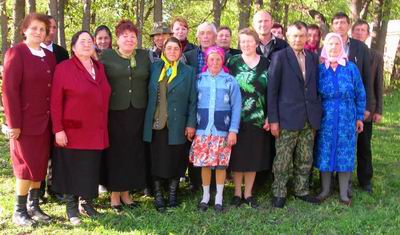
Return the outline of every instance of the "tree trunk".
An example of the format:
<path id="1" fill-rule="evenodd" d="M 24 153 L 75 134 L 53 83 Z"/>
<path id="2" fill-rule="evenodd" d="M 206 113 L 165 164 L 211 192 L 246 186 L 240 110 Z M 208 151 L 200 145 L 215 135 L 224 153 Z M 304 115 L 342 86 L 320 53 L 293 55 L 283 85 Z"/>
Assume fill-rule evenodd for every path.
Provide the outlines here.
<path id="1" fill-rule="evenodd" d="M 36 0 L 30 0 L 28 1 L 29 7 L 29 11 L 30 13 L 35 12 L 36 12 Z"/>
<path id="2" fill-rule="evenodd" d="M 162 12 L 162 0 L 154 0 L 154 22 L 161 22 L 163 21 Z"/>
<path id="3" fill-rule="evenodd" d="M 354 23 L 357 19 L 361 18 L 360 17 L 360 14 L 362 6 L 362 0 L 351 0 L 350 8 L 351 10 L 351 18 Z"/>
<path id="4" fill-rule="evenodd" d="M 144 19 L 144 10 L 145 0 L 136 0 L 136 16 L 137 16 L 136 20 L 136 24 L 138 28 L 138 32 L 139 31 L 137 36 L 138 39 L 137 48 L 142 48 L 142 33 L 144 22 L 143 17 Z"/>
<path id="5" fill-rule="evenodd" d="M 58 36 L 59 42 L 62 47 L 66 48 L 65 31 L 65 6 L 67 2 L 67 0 L 59 0 L 58 8 L 59 6 L 58 13 Z"/>
<path id="6" fill-rule="evenodd" d="M 249 27 L 250 10 L 251 6 L 251 0 L 238 0 L 239 7 L 240 11 L 239 16 L 239 30 L 244 28 Z"/>
<path id="7" fill-rule="evenodd" d="M 371 47 L 372 48 L 378 51 L 383 54 L 386 41 L 386 37 L 389 18 L 390 18 L 390 13 L 392 5 L 392 0 L 377 0 L 377 4 L 375 7 L 373 26 L 372 38 Z"/>
<path id="8" fill-rule="evenodd" d="M 377 44 L 379 37 L 381 25 L 384 0 L 374 0 L 373 24 L 373 26 L 371 36 L 371 48 L 376 49 L 377 49 Z"/>
<path id="9" fill-rule="evenodd" d="M 280 11 L 280 4 L 279 0 L 270 0 L 270 9 L 272 16 L 273 20 L 276 22 L 281 22 L 281 17 L 279 13 Z"/>
<path id="10" fill-rule="evenodd" d="M 5 53 L 9 46 L 8 39 L 8 26 L 7 28 L 8 21 L 6 5 L 6 0 L 0 0 L 0 11 L 1 29 L 1 37 L 2 41 L 1 50 L 1 54 L 2 56 L 1 61 L 3 61 Z"/>
<path id="11" fill-rule="evenodd" d="M 221 0 L 213 0 L 213 22 L 217 28 L 219 28 L 221 19 L 221 15 L 222 7 Z"/>
<path id="12" fill-rule="evenodd" d="M 58 1 L 56 0 L 49 0 L 49 13 L 52 17 L 58 21 Z"/>
<path id="13" fill-rule="evenodd" d="M 287 29 L 288 25 L 288 21 L 289 9 L 289 4 L 285 3 L 284 6 L 284 12 L 283 25 L 284 29 Z M 285 32 L 283 32 L 284 36 L 285 37 L 286 37 Z"/>
<path id="14" fill-rule="evenodd" d="M 255 0 L 254 3 L 254 11 L 256 12 L 262 9 L 263 7 L 263 0 Z"/>
<path id="15" fill-rule="evenodd" d="M 363 4 L 362 10 L 361 10 L 360 14 L 360 18 L 364 20 L 367 20 L 368 12 L 370 4 L 373 1 L 371 0 L 365 0 Z"/>
<path id="16" fill-rule="evenodd" d="M 390 80 L 390 84 L 393 85 L 397 83 L 399 83 L 400 79 L 400 41 L 399 39 L 397 50 L 394 61 L 392 72 Z"/>
<path id="17" fill-rule="evenodd" d="M 90 31 L 90 14 L 91 0 L 83 0 L 83 11 L 82 26 L 82 30 Z"/>
<path id="18" fill-rule="evenodd" d="M 20 25 L 25 16 L 25 0 L 15 0 L 14 3 L 13 21 L 14 33 L 12 43 L 14 45 L 18 43 L 24 39 L 20 33 Z"/>

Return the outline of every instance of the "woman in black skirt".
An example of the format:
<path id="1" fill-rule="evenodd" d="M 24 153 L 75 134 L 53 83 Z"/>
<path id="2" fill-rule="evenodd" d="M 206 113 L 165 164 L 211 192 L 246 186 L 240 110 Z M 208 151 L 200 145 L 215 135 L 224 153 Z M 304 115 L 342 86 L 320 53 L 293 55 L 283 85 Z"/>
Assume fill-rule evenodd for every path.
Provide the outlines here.
<path id="1" fill-rule="evenodd" d="M 144 189 L 146 185 L 146 166 L 145 145 L 142 139 L 143 135 L 143 126 L 145 111 L 147 104 L 147 89 L 151 63 L 148 55 L 148 51 L 136 49 L 138 31 L 134 24 L 128 20 L 121 20 L 116 27 L 117 44 L 117 48 L 104 50 L 100 56 L 100 60 L 104 65 L 107 77 L 112 89 L 112 93 L 110 101 L 109 120 L 110 148 L 106 151 L 103 163 L 106 169 L 105 174 L 105 182 L 102 182 L 111 193 L 111 207 L 118 212 L 122 210 L 122 205 L 132 208 L 136 207 L 137 203 L 130 198 L 129 191 L 136 189 Z"/>
<path id="2" fill-rule="evenodd" d="M 242 97 L 241 122 L 237 139 L 237 143 L 232 150 L 230 163 L 230 167 L 234 175 L 235 192 L 231 203 L 236 206 L 240 205 L 243 199 L 249 205 L 254 208 L 258 206 L 257 202 L 252 195 L 252 190 L 256 174 L 256 172 L 266 170 L 271 168 L 272 158 L 271 149 L 272 147 L 271 142 L 272 136 L 269 130 L 269 126 L 267 121 L 266 106 L 267 76 L 267 59 L 257 54 L 256 49 L 259 43 L 259 38 L 256 32 L 248 28 L 239 31 L 239 44 L 243 54 L 234 56 L 229 59 L 228 64 L 229 71 L 235 78 L 239 84 Z M 243 178 L 245 183 L 244 198 L 242 198 L 242 186 Z"/>
<path id="3" fill-rule="evenodd" d="M 55 192 L 64 194 L 67 205 L 67 215 L 71 223 L 75 225 L 80 223 L 78 207 L 78 197 L 81 197 L 80 208 L 81 212 L 90 216 L 95 216 L 98 212 L 93 208 L 92 199 L 98 196 L 99 175 L 102 150 L 108 147 L 107 114 L 111 89 L 107 81 L 103 65 L 91 58 L 94 52 L 94 43 L 93 38 L 88 31 L 80 31 L 73 36 L 71 42 L 73 57 L 56 66 L 51 93 L 51 115 L 56 144 L 53 160 L 53 188 Z"/>
<path id="4" fill-rule="evenodd" d="M 195 72 L 191 67 L 179 62 L 182 52 L 182 48 L 181 44 L 177 38 L 171 37 L 165 41 L 161 58 L 163 60 L 153 63 L 151 70 L 151 76 L 149 84 L 149 100 L 146 112 L 144 134 L 144 140 L 150 143 L 151 167 L 155 199 L 154 203 L 157 210 L 161 211 L 165 210 L 165 204 L 162 189 L 162 180 L 169 180 L 169 192 L 168 207 L 175 207 L 178 205 L 177 200 L 177 190 L 179 182 L 179 178 L 184 172 L 187 160 L 184 149 L 186 138 L 191 141 L 195 133 L 196 119 L 196 103 L 197 99 L 195 87 Z"/>

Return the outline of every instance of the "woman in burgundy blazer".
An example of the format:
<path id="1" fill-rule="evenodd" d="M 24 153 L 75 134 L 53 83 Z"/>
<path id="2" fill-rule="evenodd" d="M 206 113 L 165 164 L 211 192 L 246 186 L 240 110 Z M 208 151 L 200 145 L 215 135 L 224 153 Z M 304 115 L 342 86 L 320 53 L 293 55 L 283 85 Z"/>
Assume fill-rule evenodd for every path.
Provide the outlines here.
<path id="1" fill-rule="evenodd" d="M 31 226 L 35 220 L 50 222 L 50 217 L 41 211 L 39 206 L 40 182 L 45 179 L 50 146 L 50 93 L 52 78 L 56 61 L 52 53 L 39 47 L 48 32 L 48 21 L 46 15 L 31 13 L 25 17 L 20 28 L 24 37 L 24 41 L 9 49 L 5 55 L 4 66 L 4 74 L 2 90 L 7 129 L 6 133 L 10 141 L 10 152 L 14 174 L 16 178 L 16 204 L 12 221 L 19 226 Z M 29 204 L 27 209 L 28 191 L 29 193 Z"/>
<path id="2" fill-rule="evenodd" d="M 92 206 L 92 199 L 98 196 L 98 190 L 102 150 L 109 146 L 108 135 L 108 106 L 111 89 L 106 78 L 103 65 L 90 57 L 95 53 L 93 37 L 86 31 L 80 31 L 73 36 L 71 41 L 73 57 L 56 66 L 51 95 L 51 115 L 56 144 L 54 156 L 52 160 L 53 168 L 53 188 L 55 192 L 65 194 L 64 198 L 67 204 L 67 215 L 71 223 L 75 225 L 80 223 L 78 207 L 78 197 L 80 197 L 81 212 L 91 217 L 99 213 Z"/>

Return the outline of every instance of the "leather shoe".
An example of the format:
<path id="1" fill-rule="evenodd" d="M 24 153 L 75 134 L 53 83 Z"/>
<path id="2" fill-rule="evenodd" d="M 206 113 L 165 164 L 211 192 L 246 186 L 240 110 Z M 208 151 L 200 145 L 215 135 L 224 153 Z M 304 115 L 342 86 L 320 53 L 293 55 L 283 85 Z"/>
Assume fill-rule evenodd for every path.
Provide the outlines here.
<path id="1" fill-rule="evenodd" d="M 231 200 L 231 205 L 238 207 L 240 206 L 242 202 L 242 198 L 238 196 L 234 196 Z"/>
<path id="2" fill-rule="evenodd" d="M 345 200 L 339 199 L 339 202 L 344 205 L 348 207 L 351 207 L 352 201 L 351 199 L 347 200 Z"/>
<path id="3" fill-rule="evenodd" d="M 130 209 L 133 209 L 138 207 L 139 205 L 139 203 L 135 201 L 132 201 L 132 203 L 128 204 L 125 203 L 121 200 L 122 205 Z"/>
<path id="4" fill-rule="evenodd" d="M 361 189 L 365 192 L 370 193 L 368 194 L 372 194 L 373 190 L 372 189 L 372 185 L 370 184 L 365 185 L 361 186 Z"/>
<path id="5" fill-rule="evenodd" d="M 257 208 L 259 206 L 256 200 L 253 196 L 249 196 L 251 197 L 245 198 L 245 202 L 244 200 L 245 204 L 246 204 L 253 208 Z"/>
<path id="6" fill-rule="evenodd" d="M 219 213 L 223 212 L 223 206 L 220 204 L 215 204 L 214 207 L 215 212 Z"/>
<path id="7" fill-rule="evenodd" d="M 112 210 L 117 213 L 119 213 L 123 211 L 123 208 L 121 204 L 117 205 L 111 205 Z"/>
<path id="8" fill-rule="evenodd" d="M 297 198 L 303 201 L 314 204 L 320 204 L 321 202 L 320 198 L 319 200 L 318 197 L 314 197 L 309 194 L 302 196 L 294 196 Z"/>
<path id="9" fill-rule="evenodd" d="M 200 202 L 198 205 L 198 209 L 203 212 L 207 211 L 208 207 L 208 204 L 204 202 Z"/>
<path id="10" fill-rule="evenodd" d="M 273 197 L 272 202 L 272 207 L 277 208 L 283 208 L 285 204 L 286 200 L 286 198 L 284 197 Z"/>

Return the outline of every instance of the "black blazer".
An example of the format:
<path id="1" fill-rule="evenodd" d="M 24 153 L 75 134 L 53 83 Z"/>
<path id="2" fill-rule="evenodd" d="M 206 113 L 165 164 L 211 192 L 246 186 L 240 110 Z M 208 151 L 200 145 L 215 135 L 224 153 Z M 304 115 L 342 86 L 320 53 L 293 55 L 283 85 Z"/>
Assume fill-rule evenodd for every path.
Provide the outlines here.
<path id="1" fill-rule="evenodd" d="M 383 55 L 377 51 L 372 49 L 370 50 L 371 62 L 370 68 L 371 70 L 371 78 L 373 86 L 371 87 L 373 88 L 370 94 L 371 94 L 371 108 L 372 106 L 371 112 L 372 110 L 371 115 L 366 121 L 370 121 L 374 113 L 381 114 L 382 114 L 383 110 L 383 79 L 384 69 L 383 71 L 384 64 Z"/>
<path id="2" fill-rule="evenodd" d="M 273 54 L 270 66 L 267 86 L 268 92 L 268 119 L 270 123 L 279 123 L 280 128 L 290 130 L 299 130 L 303 129 L 307 121 L 310 123 L 313 129 L 319 129 L 322 112 L 320 99 L 318 95 L 318 56 L 306 50 L 306 78 L 304 81 L 301 70 L 294 52 L 290 46 Z"/>
<path id="3" fill-rule="evenodd" d="M 54 43 L 53 44 L 53 52 L 56 58 L 56 60 L 57 64 L 58 64 L 65 60 L 69 59 L 69 55 L 67 50 L 60 46 Z"/>
<path id="4" fill-rule="evenodd" d="M 196 77 L 198 73 L 198 66 L 199 68 L 198 61 L 198 54 L 201 49 L 202 48 L 198 47 L 196 48 L 191 50 L 184 53 L 184 56 L 182 56 L 181 61 L 182 62 L 192 67 L 195 71 Z"/>
<path id="5" fill-rule="evenodd" d="M 367 98 L 366 109 L 372 113 L 375 111 L 373 105 L 372 98 L 373 100 L 373 95 L 371 94 L 373 91 L 373 79 L 371 79 L 371 70 L 370 68 L 371 64 L 369 48 L 364 43 L 360 41 L 355 39 L 349 38 L 350 42 L 349 48 L 348 59 L 357 65 L 363 82 L 366 93 Z"/>
<path id="6" fill-rule="evenodd" d="M 267 66 L 268 68 L 271 62 L 271 57 L 273 53 L 283 49 L 289 46 L 287 42 L 283 40 L 278 38 L 274 38 L 272 42 L 272 44 L 271 49 L 266 57 L 268 61 L 268 64 Z M 264 55 L 263 54 L 259 45 L 256 50 L 257 54 L 262 55 Z"/>

